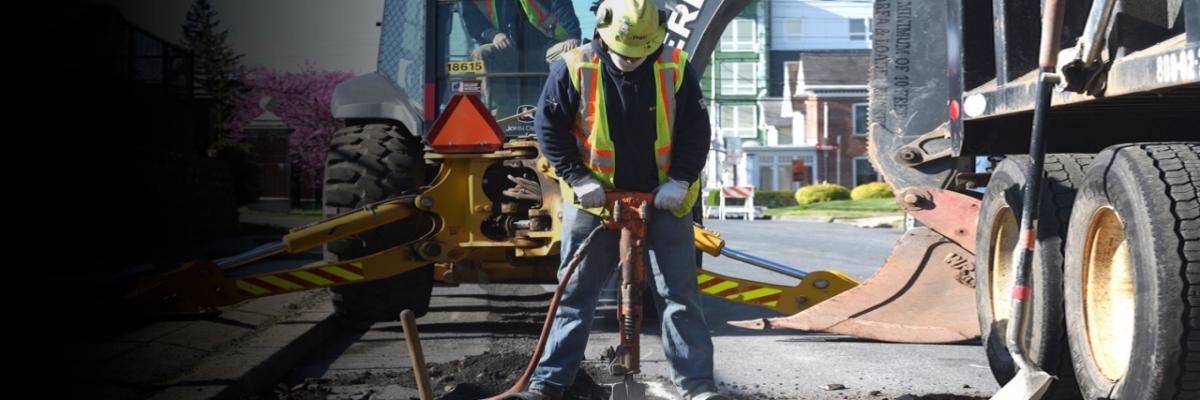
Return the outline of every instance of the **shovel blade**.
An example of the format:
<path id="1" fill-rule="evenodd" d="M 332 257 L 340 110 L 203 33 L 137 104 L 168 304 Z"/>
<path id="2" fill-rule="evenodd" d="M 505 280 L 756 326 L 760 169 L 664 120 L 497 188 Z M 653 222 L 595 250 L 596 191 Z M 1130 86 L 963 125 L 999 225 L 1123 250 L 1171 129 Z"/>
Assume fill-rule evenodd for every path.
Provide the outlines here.
<path id="1" fill-rule="evenodd" d="M 1041 371 L 1029 371 L 1025 369 L 1020 369 L 1017 374 L 994 395 L 991 398 L 991 400 L 1036 400 L 1041 399 L 1053 381 L 1053 377 L 1048 373 Z"/>
<path id="2" fill-rule="evenodd" d="M 641 383 L 627 379 L 622 382 L 617 383 L 613 386 L 612 391 L 611 400 L 645 400 L 646 386 Z"/>

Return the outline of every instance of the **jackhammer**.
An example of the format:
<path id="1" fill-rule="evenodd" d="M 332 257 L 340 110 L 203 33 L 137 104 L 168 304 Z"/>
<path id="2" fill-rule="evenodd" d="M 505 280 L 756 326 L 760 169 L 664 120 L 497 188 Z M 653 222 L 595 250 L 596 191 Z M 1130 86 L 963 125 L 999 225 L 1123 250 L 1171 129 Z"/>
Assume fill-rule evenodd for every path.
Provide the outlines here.
<path id="1" fill-rule="evenodd" d="M 604 229 L 620 230 L 619 293 L 618 317 L 620 342 L 609 370 L 615 375 L 622 377 L 622 381 L 614 385 L 611 400 L 645 400 L 645 385 L 635 380 L 635 375 L 640 372 L 640 352 L 639 341 L 641 329 L 643 292 L 645 285 L 645 238 L 650 219 L 653 194 L 636 192 L 610 192 L 605 195 L 612 214 L 588 234 L 566 265 L 552 298 L 533 354 L 521 378 L 505 392 L 487 400 L 522 399 L 518 394 L 524 390 L 541 356 L 564 290 L 595 236 Z"/>

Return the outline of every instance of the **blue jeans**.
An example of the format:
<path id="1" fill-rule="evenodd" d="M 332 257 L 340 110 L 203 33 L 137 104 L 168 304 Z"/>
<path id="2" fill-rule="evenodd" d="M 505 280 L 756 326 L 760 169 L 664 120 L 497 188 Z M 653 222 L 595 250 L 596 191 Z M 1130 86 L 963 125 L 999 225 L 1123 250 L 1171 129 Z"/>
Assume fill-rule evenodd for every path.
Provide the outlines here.
<path id="1" fill-rule="evenodd" d="M 655 209 L 647 234 L 647 245 L 657 263 L 648 269 L 647 290 L 651 290 L 662 320 L 661 334 L 663 351 L 672 368 L 672 380 L 685 397 L 716 389 L 713 376 L 713 345 L 700 305 L 693 231 L 691 218 L 677 218 L 669 212 Z M 566 286 L 543 354 L 531 379 L 530 388 L 561 394 L 574 380 L 577 369 L 583 357 L 602 286 L 617 269 L 619 231 L 602 230 L 593 240 L 589 250 Z M 563 208 L 562 262 L 559 271 L 559 280 L 567 263 L 583 239 L 601 222 L 600 218 L 566 203 Z"/>

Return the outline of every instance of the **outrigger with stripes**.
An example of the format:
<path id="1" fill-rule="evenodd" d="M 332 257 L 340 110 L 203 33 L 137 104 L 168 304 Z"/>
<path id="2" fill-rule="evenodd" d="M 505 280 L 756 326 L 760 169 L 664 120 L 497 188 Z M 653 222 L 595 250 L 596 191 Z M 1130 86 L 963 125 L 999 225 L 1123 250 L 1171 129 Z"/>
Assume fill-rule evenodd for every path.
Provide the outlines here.
<path id="1" fill-rule="evenodd" d="M 582 160 L 592 174 L 608 189 L 614 189 L 615 148 L 609 132 L 601 61 L 593 46 L 581 46 L 568 52 L 563 56 L 572 85 L 580 95 L 579 108 L 575 126 L 571 131 L 575 138 Z M 659 184 L 667 182 L 671 161 L 671 146 L 674 135 L 676 108 L 676 93 L 682 84 L 687 57 L 685 50 L 664 46 L 653 66 L 656 91 L 656 128 L 655 151 Z M 671 212 L 677 217 L 688 215 L 699 196 L 699 180 L 691 182 L 682 204 Z M 563 192 L 572 198 L 570 186 L 563 182 Z M 602 215 L 603 209 L 584 209 L 593 214 Z"/>

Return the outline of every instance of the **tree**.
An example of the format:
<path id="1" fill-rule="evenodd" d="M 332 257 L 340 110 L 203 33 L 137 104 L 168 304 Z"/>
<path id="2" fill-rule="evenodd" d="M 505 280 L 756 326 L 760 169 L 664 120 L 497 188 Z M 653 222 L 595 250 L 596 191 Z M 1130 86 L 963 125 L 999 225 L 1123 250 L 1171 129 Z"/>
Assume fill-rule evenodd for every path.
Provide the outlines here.
<path id="1" fill-rule="evenodd" d="M 231 138 L 240 139 L 244 128 L 265 111 L 263 104 L 269 104 L 270 110 L 294 131 L 289 139 L 288 157 L 293 168 L 300 172 L 302 189 L 315 190 L 321 187 L 326 153 L 333 133 L 337 128 L 337 120 L 332 116 L 331 105 L 333 91 L 337 84 L 354 76 L 351 72 L 317 70 L 311 63 L 299 72 L 283 72 L 262 68 L 251 70 L 247 75 L 247 90 L 237 94 L 232 101 L 234 113 L 229 124 Z"/>
<path id="2" fill-rule="evenodd" d="M 241 82 L 247 73 L 241 64 L 242 54 L 236 54 L 227 42 L 228 31 L 220 28 L 220 23 L 216 11 L 208 0 L 196 0 L 187 14 L 182 28 L 183 32 L 182 46 L 192 51 L 196 82 L 200 89 L 214 99 L 210 112 L 210 142 L 215 142 L 218 137 L 227 132 L 227 122 L 233 113 L 231 103 L 235 95 L 245 89 Z"/>

